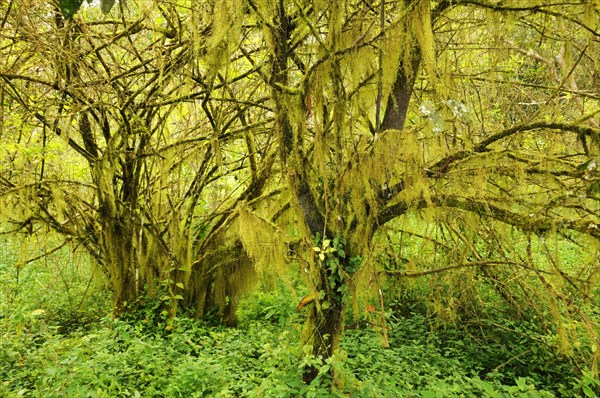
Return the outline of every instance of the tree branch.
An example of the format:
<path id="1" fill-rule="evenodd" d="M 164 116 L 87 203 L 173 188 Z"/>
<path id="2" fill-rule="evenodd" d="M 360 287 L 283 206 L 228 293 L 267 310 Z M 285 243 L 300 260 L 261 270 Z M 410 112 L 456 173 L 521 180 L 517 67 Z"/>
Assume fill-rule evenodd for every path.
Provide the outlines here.
<path id="1" fill-rule="evenodd" d="M 465 159 L 477 153 L 490 152 L 489 146 L 503 139 L 519 133 L 538 129 L 557 130 L 575 133 L 580 137 L 600 137 L 600 130 L 592 127 L 579 125 L 572 123 L 548 122 L 539 121 L 528 124 L 523 124 L 517 125 L 493 134 L 489 137 L 478 144 L 470 151 L 460 151 L 452 154 L 440 160 L 427 170 L 428 176 L 431 177 L 444 174 L 450 165 L 456 161 Z"/>
<path id="2" fill-rule="evenodd" d="M 555 11 L 550 10 L 551 7 L 559 7 L 564 6 L 564 2 L 553 3 L 540 5 L 508 6 L 503 5 L 503 1 L 499 1 L 495 3 L 488 2 L 477 0 L 455 0 L 453 5 L 471 5 L 482 8 L 490 9 L 501 12 L 521 12 L 540 13 L 567 20 L 581 27 L 596 36 L 600 36 L 600 32 L 597 31 L 571 16 Z"/>

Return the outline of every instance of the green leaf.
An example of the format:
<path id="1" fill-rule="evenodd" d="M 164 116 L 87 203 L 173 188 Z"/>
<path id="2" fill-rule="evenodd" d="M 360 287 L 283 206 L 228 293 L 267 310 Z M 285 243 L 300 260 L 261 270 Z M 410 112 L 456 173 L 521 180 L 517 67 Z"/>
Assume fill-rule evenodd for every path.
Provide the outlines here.
<path id="1" fill-rule="evenodd" d="M 576 167 L 577 170 L 581 171 L 586 170 L 589 165 L 589 164 L 593 161 L 590 159 L 581 164 Z"/>
<path id="2" fill-rule="evenodd" d="M 319 246 L 320 240 L 321 242 L 321 235 L 318 231 L 315 235 L 314 240 L 314 244 L 315 246 Z"/>
<path id="3" fill-rule="evenodd" d="M 339 246 L 340 248 L 340 239 L 339 237 L 335 237 L 333 240 L 333 247 L 337 249 Z"/>
<path id="4" fill-rule="evenodd" d="M 358 268 L 360 265 L 362 261 L 362 258 L 359 256 L 355 256 L 349 259 L 349 265 L 355 268 Z"/>
<path id="5" fill-rule="evenodd" d="M 100 4 L 101 10 L 104 14 L 108 14 L 111 10 L 114 4 L 115 4 L 115 0 L 101 0 L 101 6 Z"/>
<path id="6" fill-rule="evenodd" d="M 481 388 L 489 395 L 495 396 L 496 394 L 496 390 L 492 384 L 486 381 L 482 381 L 479 383 Z"/>
<path id="7" fill-rule="evenodd" d="M 583 391 L 586 397 L 596 397 L 596 396 L 593 390 L 588 386 L 583 386 Z"/>
<path id="8" fill-rule="evenodd" d="M 69 19 L 71 18 L 77 13 L 81 6 L 83 2 L 83 0 L 60 0 L 59 5 L 62 13 L 65 19 Z"/>

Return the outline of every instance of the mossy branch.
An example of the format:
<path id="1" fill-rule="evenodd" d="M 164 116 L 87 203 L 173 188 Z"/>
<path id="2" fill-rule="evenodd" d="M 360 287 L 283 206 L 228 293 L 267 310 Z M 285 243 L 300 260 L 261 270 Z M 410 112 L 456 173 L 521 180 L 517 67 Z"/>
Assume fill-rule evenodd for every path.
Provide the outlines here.
<path id="1" fill-rule="evenodd" d="M 437 172 L 442 174 L 448 170 L 454 162 L 468 158 L 473 155 L 478 153 L 489 152 L 493 150 L 488 147 L 516 134 L 541 129 L 563 132 L 575 133 L 579 137 L 600 137 L 600 129 L 589 126 L 585 126 L 573 123 L 549 122 L 539 121 L 537 122 L 516 125 L 493 134 L 476 145 L 472 150 L 456 152 L 445 157 L 434 164 L 427 170 L 430 177 L 435 176 Z"/>

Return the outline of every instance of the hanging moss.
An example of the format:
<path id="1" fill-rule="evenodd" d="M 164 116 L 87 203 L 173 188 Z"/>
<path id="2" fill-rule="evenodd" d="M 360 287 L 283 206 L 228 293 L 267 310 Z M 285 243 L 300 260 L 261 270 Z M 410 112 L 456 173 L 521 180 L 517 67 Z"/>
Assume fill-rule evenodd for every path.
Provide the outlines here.
<path id="1" fill-rule="evenodd" d="M 261 279 L 269 279 L 286 275 L 287 255 L 287 245 L 283 234 L 276 225 L 259 216 L 244 202 L 240 202 L 237 207 L 239 230 L 238 234 L 246 252 L 251 259 L 258 274 Z"/>

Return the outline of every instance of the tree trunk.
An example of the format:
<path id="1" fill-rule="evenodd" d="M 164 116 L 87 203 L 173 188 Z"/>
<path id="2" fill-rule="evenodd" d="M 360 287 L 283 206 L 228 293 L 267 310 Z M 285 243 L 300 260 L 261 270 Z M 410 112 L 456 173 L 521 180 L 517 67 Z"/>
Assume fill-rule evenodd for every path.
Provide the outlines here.
<path id="1" fill-rule="evenodd" d="M 345 306 L 342 294 L 328 289 L 321 289 L 326 292 L 324 297 L 308 307 L 308 314 L 304 325 L 302 345 L 312 347 L 311 353 L 318 359 L 324 361 L 331 357 L 338 349 L 344 330 L 344 314 Z M 311 366 L 304 369 L 303 379 L 305 383 L 310 384 L 319 374 L 319 368 L 315 366 Z M 323 276 L 319 282 L 323 287 L 329 285 L 329 272 L 322 270 L 319 274 Z M 333 369 L 330 374 L 334 379 Z"/>
<path id="2" fill-rule="evenodd" d="M 137 274 L 137 267 L 133 260 L 132 255 L 134 249 L 131 240 L 132 232 L 128 230 L 115 219 L 109 219 L 107 220 L 101 220 L 102 229 L 101 234 L 101 239 L 102 257 L 104 261 L 104 268 L 108 278 L 114 299 L 114 303 L 113 312 L 115 316 L 119 316 L 126 310 L 127 304 L 133 304 L 139 296 Z"/>

